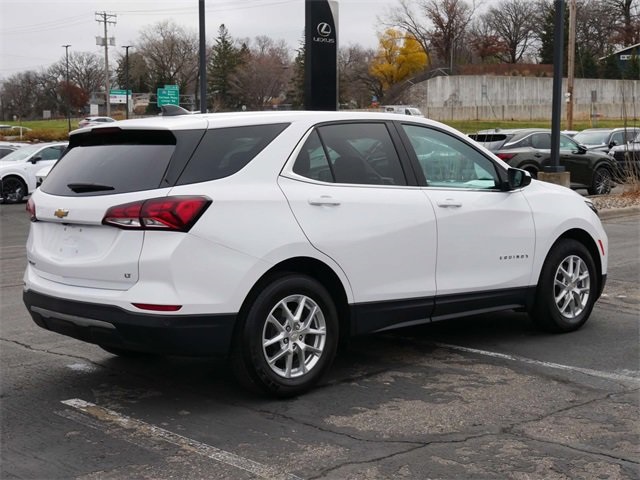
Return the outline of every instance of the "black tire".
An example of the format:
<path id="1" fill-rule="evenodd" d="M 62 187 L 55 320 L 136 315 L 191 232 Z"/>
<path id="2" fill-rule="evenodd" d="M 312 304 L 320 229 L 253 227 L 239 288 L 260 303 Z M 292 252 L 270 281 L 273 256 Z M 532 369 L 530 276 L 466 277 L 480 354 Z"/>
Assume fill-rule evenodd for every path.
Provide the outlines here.
<path id="1" fill-rule="evenodd" d="M 2 179 L 1 192 L 1 196 L 5 203 L 21 203 L 28 193 L 26 184 L 21 178 L 14 176 L 9 176 Z"/>
<path id="2" fill-rule="evenodd" d="M 232 346 L 231 362 L 235 375 L 243 385 L 252 389 L 256 387 L 262 391 L 278 397 L 288 397 L 300 394 L 312 388 L 329 369 L 334 359 L 338 342 L 338 318 L 336 308 L 328 291 L 318 282 L 312 278 L 295 273 L 275 278 L 262 289 L 241 314 L 239 327 Z M 301 304 L 300 315 L 295 314 Z M 287 310 L 293 314 L 293 318 L 287 315 Z"/>
<path id="3" fill-rule="evenodd" d="M 586 322 L 594 306 L 598 290 L 598 280 L 594 261 L 588 249 L 581 243 L 572 239 L 560 239 L 554 246 L 548 255 L 543 266 L 537 288 L 535 303 L 530 313 L 533 320 L 543 330 L 559 333 L 577 330 Z"/>
<path id="4" fill-rule="evenodd" d="M 596 169 L 593 175 L 592 185 L 588 190 L 589 195 L 608 195 L 611 191 L 613 181 L 612 174 L 610 170 L 604 167 L 600 167 Z"/>

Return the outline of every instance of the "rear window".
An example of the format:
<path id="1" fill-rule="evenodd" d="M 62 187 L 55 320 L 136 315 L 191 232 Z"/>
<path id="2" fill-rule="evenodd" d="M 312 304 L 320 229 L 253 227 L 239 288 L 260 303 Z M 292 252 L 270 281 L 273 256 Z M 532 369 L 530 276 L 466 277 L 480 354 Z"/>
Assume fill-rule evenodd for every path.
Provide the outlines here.
<path id="1" fill-rule="evenodd" d="M 44 192 L 54 195 L 69 196 L 106 195 L 159 188 L 172 156 L 176 148 L 176 137 L 169 131 L 153 131 L 121 130 L 116 128 L 96 133 L 89 133 L 72 136 L 70 148 L 50 172 L 41 188 Z"/>
<path id="2" fill-rule="evenodd" d="M 503 146 L 507 139 L 507 134 L 472 134 L 468 136 L 486 148 L 491 151 L 499 150 Z"/>
<path id="3" fill-rule="evenodd" d="M 243 168 L 280 134 L 289 124 L 287 123 L 211 129 L 206 132 L 202 140 L 178 181 L 178 185 L 202 182 L 223 178 L 234 174 Z"/>

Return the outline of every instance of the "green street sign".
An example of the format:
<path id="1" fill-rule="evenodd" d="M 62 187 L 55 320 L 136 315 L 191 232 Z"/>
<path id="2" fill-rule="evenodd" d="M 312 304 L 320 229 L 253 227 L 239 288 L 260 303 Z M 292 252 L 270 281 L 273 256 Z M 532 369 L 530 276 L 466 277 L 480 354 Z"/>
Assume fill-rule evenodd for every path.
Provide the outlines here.
<path id="1" fill-rule="evenodd" d="M 119 90 L 113 89 L 110 91 L 110 95 L 119 95 L 126 96 L 127 94 L 127 90 Z M 131 96 L 133 91 L 129 90 L 128 93 L 129 96 Z"/>
<path id="2" fill-rule="evenodd" d="M 169 88 L 171 89 L 163 88 L 157 88 L 157 103 L 158 107 L 165 105 L 179 105 L 179 91 L 176 85 L 176 88 Z"/>
<path id="3" fill-rule="evenodd" d="M 179 86 L 177 85 L 169 85 L 165 84 L 164 89 L 167 90 L 174 90 L 178 91 L 179 90 Z"/>

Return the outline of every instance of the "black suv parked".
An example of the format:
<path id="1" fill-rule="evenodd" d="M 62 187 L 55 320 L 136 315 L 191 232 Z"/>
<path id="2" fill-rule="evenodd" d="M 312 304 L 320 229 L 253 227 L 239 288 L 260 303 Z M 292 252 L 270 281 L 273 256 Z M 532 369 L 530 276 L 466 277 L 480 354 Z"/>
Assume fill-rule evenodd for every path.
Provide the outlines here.
<path id="1" fill-rule="evenodd" d="M 551 131 L 547 129 L 515 129 L 509 130 L 482 131 L 469 136 L 490 150 L 511 166 L 529 171 L 534 178 L 546 166 L 550 164 L 551 150 Z M 610 192 L 616 167 L 614 162 L 608 155 L 601 152 L 591 151 L 568 136 L 560 134 L 560 165 L 565 167 L 566 171 L 570 172 L 571 187 L 575 189 L 587 189 L 590 195 L 605 194 Z"/>

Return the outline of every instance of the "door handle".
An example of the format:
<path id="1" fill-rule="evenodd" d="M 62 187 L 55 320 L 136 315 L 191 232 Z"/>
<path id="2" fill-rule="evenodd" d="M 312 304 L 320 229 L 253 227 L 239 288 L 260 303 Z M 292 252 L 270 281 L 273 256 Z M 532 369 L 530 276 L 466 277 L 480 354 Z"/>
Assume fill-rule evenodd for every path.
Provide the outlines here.
<path id="1" fill-rule="evenodd" d="M 317 206 L 339 206 L 341 202 L 327 195 L 324 195 L 316 198 L 310 198 L 308 201 L 310 205 Z"/>
<path id="2" fill-rule="evenodd" d="M 437 202 L 437 205 L 442 208 L 457 208 L 462 207 L 462 203 L 453 199 L 444 199 L 446 200 Z"/>

